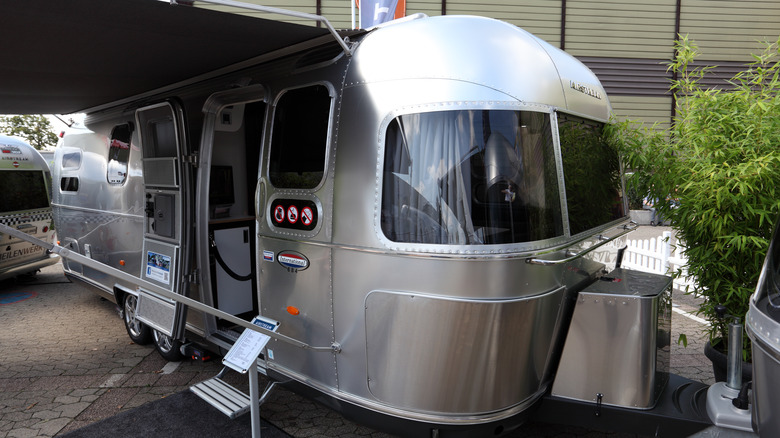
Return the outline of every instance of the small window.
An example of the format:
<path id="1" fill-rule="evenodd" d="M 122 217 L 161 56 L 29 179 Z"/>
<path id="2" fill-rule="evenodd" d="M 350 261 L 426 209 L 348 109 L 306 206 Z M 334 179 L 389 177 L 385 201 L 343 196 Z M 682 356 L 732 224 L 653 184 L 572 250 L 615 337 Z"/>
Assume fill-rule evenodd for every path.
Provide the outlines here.
<path id="1" fill-rule="evenodd" d="M 324 177 L 331 98 L 327 88 L 321 85 L 285 91 L 277 103 L 274 116 L 269 173 L 271 183 L 277 188 L 312 189 L 318 186 Z"/>
<path id="2" fill-rule="evenodd" d="M 60 181 L 60 188 L 62 192 L 77 192 L 79 187 L 79 181 L 78 177 L 62 177 Z"/>
<path id="3" fill-rule="evenodd" d="M 113 128 L 111 133 L 109 146 L 107 172 L 107 179 L 110 184 L 123 184 L 127 177 L 128 164 L 130 152 L 130 146 L 133 127 L 131 123 L 118 125 Z"/>
<path id="4" fill-rule="evenodd" d="M 64 170 L 76 170 L 80 168 L 81 160 L 81 150 L 71 150 L 63 153 L 62 157 L 61 168 Z"/>
<path id="5" fill-rule="evenodd" d="M 606 143 L 602 135 L 603 124 L 565 114 L 559 113 L 558 118 L 560 141 L 570 229 L 572 235 L 603 225 L 626 216 L 620 164 L 617 152 Z"/>

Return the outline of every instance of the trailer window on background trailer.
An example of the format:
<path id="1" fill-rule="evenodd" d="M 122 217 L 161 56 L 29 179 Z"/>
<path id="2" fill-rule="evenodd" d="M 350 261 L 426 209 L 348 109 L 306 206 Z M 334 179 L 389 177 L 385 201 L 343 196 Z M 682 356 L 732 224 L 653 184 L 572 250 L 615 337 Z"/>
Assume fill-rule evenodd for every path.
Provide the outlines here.
<path id="1" fill-rule="evenodd" d="M 17 212 L 45 208 L 49 207 L 48 193 L 43 172 L 39 170 L 5 170 L 0 172 L 0 187 L 6 188 L 0 191 L 0 213 Z"/>
<path id="2" fill-rule="evenodd" d="M 384 233 L 390 240 L 398 242 L 444 244 L 501 244 L 527 242 L 547 239 L 563 235 L 562 215 L 549 114 L 529 111 L 485 110 L 465 110 L 403 115 L 395 119 L 388 128 L 386 136 L 381 225 Z"/>

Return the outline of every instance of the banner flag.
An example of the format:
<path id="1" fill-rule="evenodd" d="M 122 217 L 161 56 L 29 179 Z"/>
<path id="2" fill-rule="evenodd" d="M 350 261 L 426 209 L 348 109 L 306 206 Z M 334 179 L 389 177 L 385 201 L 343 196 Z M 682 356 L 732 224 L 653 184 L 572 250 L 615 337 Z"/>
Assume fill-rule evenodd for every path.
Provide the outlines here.
<path id="1" fill-rule="evenodd" d="M 360 17 L 360 23 L 362 28 L 368 28 L 394 19 L 404 15 L 405 11 L 405 0 L 363 0 L 358 2 Z M 399 2 L 401 7 L 399 9 Z"/>

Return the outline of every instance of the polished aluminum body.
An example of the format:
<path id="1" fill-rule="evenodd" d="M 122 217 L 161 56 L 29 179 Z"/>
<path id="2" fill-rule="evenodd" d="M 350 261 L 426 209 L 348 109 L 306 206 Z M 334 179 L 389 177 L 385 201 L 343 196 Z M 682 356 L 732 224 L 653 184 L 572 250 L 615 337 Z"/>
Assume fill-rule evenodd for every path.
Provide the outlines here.
<path id="1" fill-rule="evenodd" d="M 114 108 L 89 115 L 86 131 L 66 136 L 55 157 L 55 181 L 79 178 L 79 190 L 55 191 L 55 208 L 63 246 L 218 309 L 224 296 L 214 291 L 217 274 L 211 268 L 214 250 L 235 251 L 212 237 L 217 229 L 247 227 L 254 269 L 254 311 L 282 323 L 278 332 L 301 343 L 271 341 L 263 365 L 271 373 L 294 379 L 333 398 L 388 415 L 430 423 L 456 425 L 495 422 L 525 411 L 549 389 L 571 309 L 567 304 L 578 291 L 614 266 L 627 221 L 623 215 L 573 233 L 570 223 L 578 219 L 568 210 L 557 120 L 562 113 L 604 124 L 610 115 L 609 101 L 595 76 L 578 61 L 515 26 L 489 19 L 472 17 L 417 17 L 354 37 L 349 56 L 337 45 L 300 47 L 190 87 L 145 98 L 142 104 Z M 495 114 L 541 113 L 549 131 L 550 194 L 559 227 L 546 239 L 493 244 L 447 244 L 391 240 L 382 229 L 385 149 L 390 126 L 403 116 L 458 110 Z M 324 161 L 319 182 L 309 183 L 304 171 L 282 185 L 276 150 L 278 113 L 299 93 L 309 93 L 325 102 Z M 231 327 L 211 315 L 191 310 L 187 314 L 186 336 L 195 335 L 229 349 Z M 134 285 L 68 262 L 66 272 L 118 297 L 137 293 Z M 151 165 L 164 153 L 152 150 L 154 122 L 165 118 L 176 121 L 176 152 L 163 162 L 169 173 Z M 113 175 L 106 158 L 117 125 L 131 128 L 125 179 Z M 233 182 L 230 196 L 210 196 L 229 172 Z M 80 166 L 67 166 L 70 153 L 80 154 Z M 170 107 L 170 116 L 156 115 L 162 103 Z M 308 121 L 298 126 L 298 131 L 316 130 Z M 304 161 L 305 144 L 292 147 Z M 506 189 L 506 202 L 513 202 L 516 192 Z"/>
<path id="2" fill-rule="evenodd" d="M 669 378 L 671 326 L 671 277 L 616 268 L 607 276 L 580 292 L 564 348 L 552 395 L 609 405 L 640 409 L 651 409 L 655 404 Z"/>
<path id="3" fill-rule="evenodd" d="M 0 224 L 4 224 L 49 243 L 53 242 L 55 233 L 49 196 L 50 192 L 50 174 L 48 165 L 40 153 L 27 143 L 15 137 L 0 135 L 0 186 L 4 192 L 0 197 Z M 0 234 L 0 280 L 36 271 L 59 261 L 58 257 L 41 247 L 6 234 Z"/>
<path id="4" fill-rule="evenodd" d="M 746 316 L 745 327 L 752 342 L 753 368 L 753 381 L 752 385 L 753 395 L 753 423 L 760 437 L 772 437 L 780 435 L 780 419 L 776 408 L 780 402 L 780 394 L 773 390 L 780 378 L 780 291 L 778 280 L 780 261 L 780 241 L 776 227 L 762 270 L 755 293 L 751 298 L 748 312 Z"/>

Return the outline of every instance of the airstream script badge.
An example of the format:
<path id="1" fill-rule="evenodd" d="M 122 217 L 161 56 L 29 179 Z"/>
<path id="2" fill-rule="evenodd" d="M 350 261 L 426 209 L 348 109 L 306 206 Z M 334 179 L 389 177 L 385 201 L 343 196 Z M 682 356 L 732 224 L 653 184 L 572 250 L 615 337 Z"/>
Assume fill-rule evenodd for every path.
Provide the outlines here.
<path id="1" fill-rule="evenodd" d="M 277 259 L 278 263 L 292 272 L 302 270 L 304 270 L 309 267 L 309 260 L 303 255 L 299 253 L 292 251 L 284 251 L 277 254 Z"/>
<path id="2" fill-rule="evenodd" d="M 602 100 L 601 93 L 591 86 L 574 81 L 570 81 L 570 87 L 573 89 L 582 93 L 600 100 Z"/>

